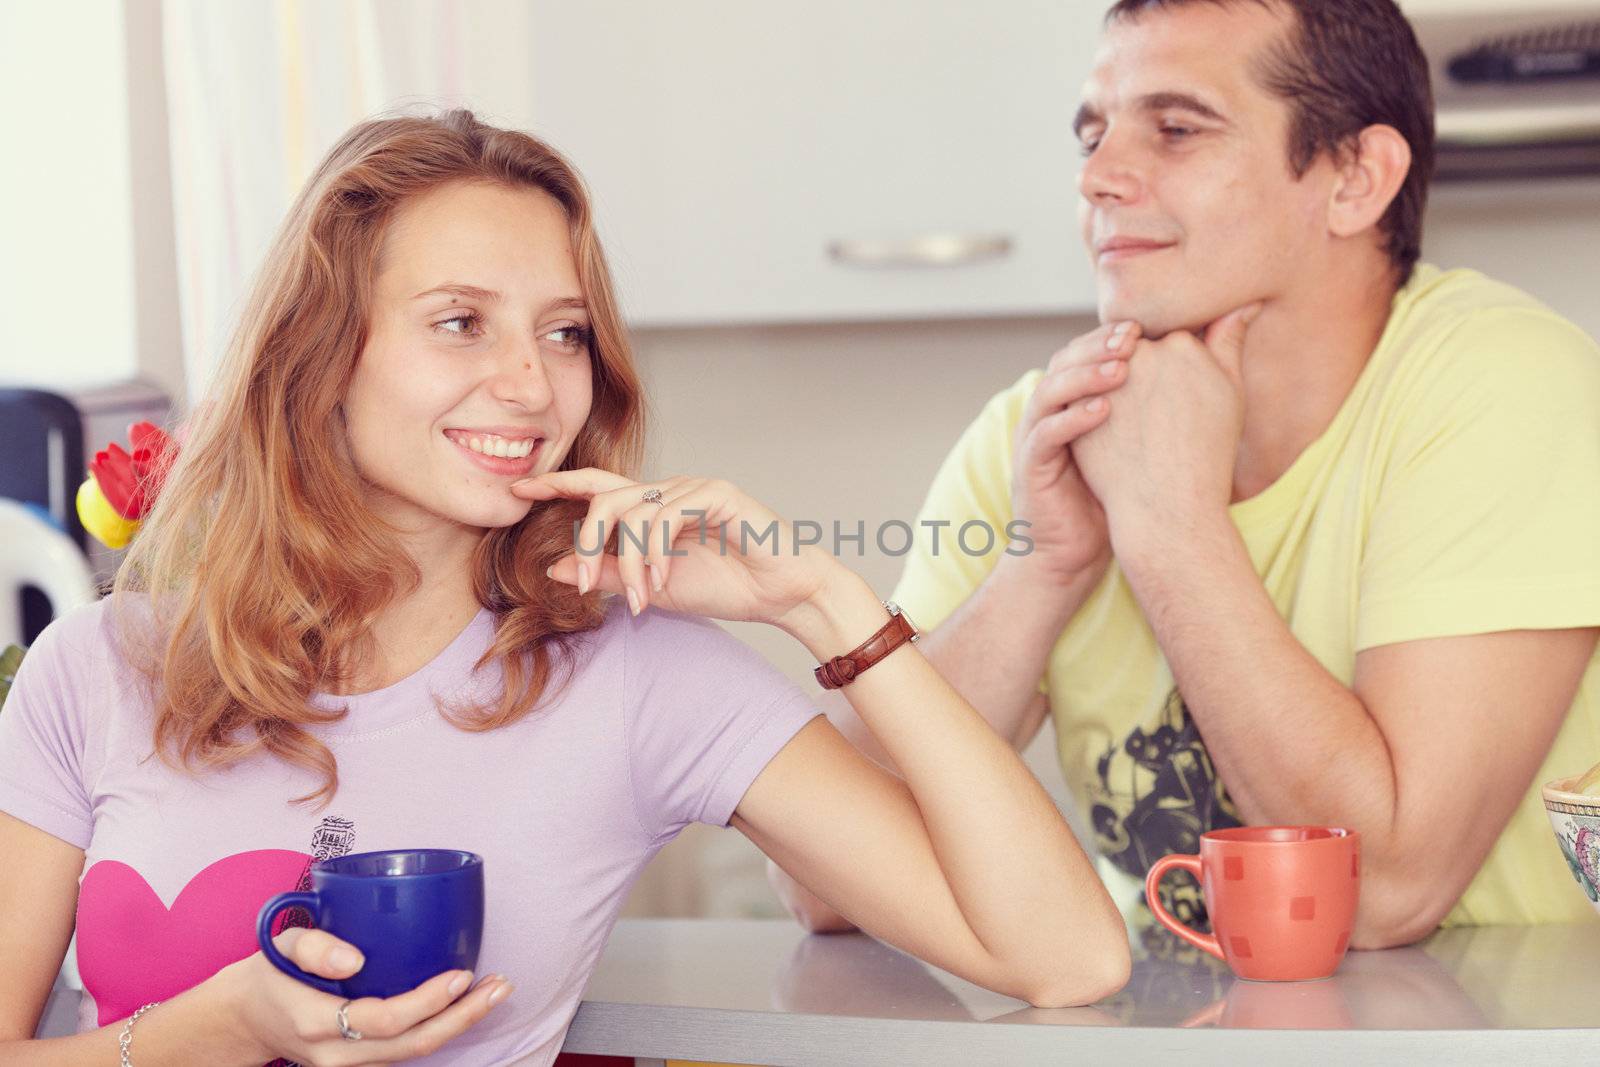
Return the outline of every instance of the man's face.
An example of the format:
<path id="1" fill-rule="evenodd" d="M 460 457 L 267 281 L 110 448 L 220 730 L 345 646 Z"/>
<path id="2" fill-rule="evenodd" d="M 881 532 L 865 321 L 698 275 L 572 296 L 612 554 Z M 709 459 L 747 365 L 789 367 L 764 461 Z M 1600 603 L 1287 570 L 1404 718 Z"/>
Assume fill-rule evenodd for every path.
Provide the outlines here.
<path id="1" fill-rule="evenodd" d="M 1177 329 L 1195 330 L 1239 306 L 1278 296 L 1314 267 L 1325 243 L 1332 164 L 1322 158 L 1300 179 L 1294 179 L 1286 154 L 1290 106 L 1258 85 L 1251 72 L 1256 57 L 1292 30 L 1292 14 L 1247 2 L 1224 6 L 1196 3 L 1113 23 L 1106 31 L 1075 124 L 1087 158 L 1080 179 L 1080 224 L 1096 272 L 1101 321 L 1136 320 L 1151 337 Z"/>

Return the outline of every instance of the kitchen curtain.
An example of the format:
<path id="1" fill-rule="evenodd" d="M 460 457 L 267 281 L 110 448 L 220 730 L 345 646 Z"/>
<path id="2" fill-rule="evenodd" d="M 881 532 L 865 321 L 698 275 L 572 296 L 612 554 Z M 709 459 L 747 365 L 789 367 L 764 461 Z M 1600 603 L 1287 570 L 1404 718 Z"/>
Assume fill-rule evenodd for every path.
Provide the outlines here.
<path id="1" fill-rule="evenodd" d="M 191 403 L 201 395 L 231 335 L 255 272 L 288 205 L 321 156 L 351 124 L 377 114 L 469 105 L 490 121 L 527 126 L 531 91 L 525 72 L 529 4 L 510 0 L 264 0 L 246 3 L 217 3 L 212 0 L 163 0 L 162 27 L 184 364 Z"/>

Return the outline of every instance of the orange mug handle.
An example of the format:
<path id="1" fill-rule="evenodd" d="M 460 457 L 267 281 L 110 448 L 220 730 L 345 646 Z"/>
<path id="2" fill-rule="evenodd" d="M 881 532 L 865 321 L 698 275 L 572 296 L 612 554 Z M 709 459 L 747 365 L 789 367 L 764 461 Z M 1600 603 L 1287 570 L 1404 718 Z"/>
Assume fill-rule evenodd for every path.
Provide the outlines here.
<path id="1" fill-rule="evenodd" d="M 1158 888 L 1160 881 L 1170 870 L 1177 869 L 1188 871 L 1198 881 L 1202 881 L 1202 861 L 1198 855 L 1186 854 L 1171 854 L 1161 858 L 1150 868 L 1145 881 L 1146 902 L 1159 923 L 1190 944 L 1226 962 L 1218 940 L 1215 936 L 1201 933 L 1185 925 L 1172 916 L 1161 904 Z"/>

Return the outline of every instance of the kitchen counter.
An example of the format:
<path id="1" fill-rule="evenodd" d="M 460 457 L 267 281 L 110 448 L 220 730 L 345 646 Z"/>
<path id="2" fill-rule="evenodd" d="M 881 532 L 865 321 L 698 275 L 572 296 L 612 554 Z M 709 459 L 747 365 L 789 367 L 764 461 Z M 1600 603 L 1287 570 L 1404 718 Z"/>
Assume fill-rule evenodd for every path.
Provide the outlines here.
<path id="1" fill-rule="evenodd" d="M 625 920 L 618 924 L 569 1031 L 565 1051 L 633 1056 L 645 1065 L 668 1058 L 753 1064 L 940 1064 L 1101 1062 L 1112 1057 L 1194 1063 L 1287 1062 L 1290 1057 L 1314 1055 L 1319 1062 L 1582 1063 L 1600 1058 L 1600 925 L 1462 928 L 1440 931 L 1418 946 L 1377 952 L 1350 952 L 1333 979 L 1299 984 L 1236 981 L 1222 964 L 1155 928 L 1134 930 L 1135 966 L 1126 990 L 1092 1007 L 1042 1010 L 979 988 L 859 934 L 808 936 L 791 921 Z"/>

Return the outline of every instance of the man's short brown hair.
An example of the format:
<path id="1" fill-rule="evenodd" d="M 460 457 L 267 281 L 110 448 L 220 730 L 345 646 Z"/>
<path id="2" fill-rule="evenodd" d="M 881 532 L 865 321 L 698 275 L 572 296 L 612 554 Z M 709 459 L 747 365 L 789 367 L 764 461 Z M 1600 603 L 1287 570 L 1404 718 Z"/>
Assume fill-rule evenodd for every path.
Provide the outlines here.
<path id="1" fill-rule="evenodd" d="M 1348 150 L 1356 136 L 1369 125 L 1382 124 L 1395 128 L 1411 147 L 1410 171 L 1378 225 L 1399 284 L 1405 283 L 1420 255 L 1422 220 L 1434 164 L 1434 110 L 1427 62 L 1411 26 L 1393 0 L 1249 0 L 1269 9 L 1279 4 L 1295 13 L 1296 29 L 1257 59 L 1255 72 L 1260 84 L 1292 106 L 1287 161 L 1298 179 L 1323 152 L 1338 156 Z M 1135 19 L 1148 10 L 1205 2 L 1221 6 L 1247 0 L 1117 0 L 1107 12 L 1105 23 Z"/>

